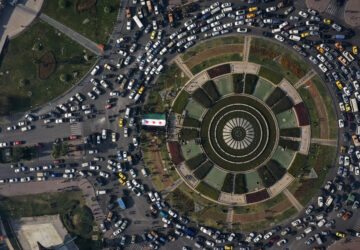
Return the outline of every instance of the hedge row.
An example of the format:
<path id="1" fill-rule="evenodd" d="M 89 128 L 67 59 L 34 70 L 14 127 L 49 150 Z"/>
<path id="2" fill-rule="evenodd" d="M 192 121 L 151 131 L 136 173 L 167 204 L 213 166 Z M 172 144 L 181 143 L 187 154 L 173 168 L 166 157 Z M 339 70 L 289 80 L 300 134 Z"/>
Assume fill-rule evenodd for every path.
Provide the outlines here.
<path id="1" fill-rule="evenodd" d="M 182 113 L 184 108 L 187 103 L 187 99 L 188 100 L 190 96 L 187 92 L 183 90 L 180 93 L 176 99 L 172 108 L 172 111 L 176 113 L 180 114 Z"/>
<path id="2" fill-rule="evenodd" d="M 276 161 L 272 159 L 267 163 L 267 168 L 271 173 L 276 180 L 280 180 L 285 174 L 286 173 L 286 169 L 285 168 L 281 166 L 281 164 Z"/>
<path id="3" fill-rule="evenodd" d="M 235 174 L 229 173 L 228 172 L 223 183 L 223 185 L 221 189 L 221 191 L 228 193 L 232 193 L 233 191 L 234 175 Z"/>
<path id="4" fill-rule="evenodd" d="M 244 75 L 242 74 L 234 74 L 232 75 L 233 81 L 233 89 L 235 93 L 243 93 L 244 81 L 243 82 L 244 78 Z"/>
<path id="5" fill-rule="evenodd" d="M 295 128 L 290 128 L 280 129 L 280 136 L 295 137 L 300 137 L 301 133 L 301 129 L 298 127 L 293 127 Z"/>
<path id="6" fill-rule="evenodd" d="M 235 180 L 234 193 L 236 194 L 240 194 L 247 193 L 248 191 L 246 187 L 246 182 L 245 175 L 240 173 L 235 176 Z"/>
<path id="7" fill-rule="evenodd" d="M 269 96 L 266 100 L 267 101 L 265 101 L 267 105 L 271 107 L 282 98 L 286 95 L 285 94 L 283 90 L 281 88 L 277 87 Z"/>
<path id="8" fill-rule="evenodd" d="M 199 138 L 199 131 L 195 129 L 191 129 L 183 128 L 180 131 L 179 138 L 182 140 L 188 141 L 196 138 Z"/>
<path id="9" fill-rule="evenodd" d="M 291 100 L 288 96 L 284 96 L 283 98 L 272 107 L 273 112 L 276 114 L 278 114 L 287 110 L 293 107 L 293 104 Z"/>
<path id="10" fill-rule="evenodd" d="M 206 158 L 205 154 L 201 153 L 197 155 L 192 158 L 187 160 L 186 163 L 186 165 L 190 168 L 188 169 L 193 170 L 206 160 Z"/>
<path id="11" fill-rule="evenodd" d="M 262 65 L 259 71 L 258 75 L 266 79 L 267 79 L 275 84 L 279 84 L 283 77 L 281 74 L 271 70 L 263 66 Z"/>
<path id="12" fill-rule="evenodd" d="M 296 153 L 296 154 L 295 158 L 288 171 L 292 176 L 296 177 L 302 173 L 303 173 L 303 167 L 304 167 L 307 160 L 307 156 L 299 153 Z"/>
<path id="13" fill-rule="evenodd" d="M 197 179 L 202 180 L 209 172 L 212 168 L 213 167 L 213 163 L 209 160 L 208 160 L 204 163 L 193 172 L 193 173 Z"/>
<path id="14" fill-rule="evenodd" d="M 267 188 L 275 184 L 276 183 L 276 179 L 272 174 L 267 168 L 266 166 L 261 166 L 257 171 L 262 181 L 263 185 Z"/>
<path id="15" fill-rule="evenodd" d="M 220 193 L 221 192 L 212 187 L 208 184 L 202 181 L 197 185 L 196 190 L 203 194 L 204 195 L 214 200 L 217 200 L 219 197 Z"/>
<path id="16" fill-rule="evenodd" d="M 184 126 L 191 127 L 199 127 L 201 126 L 201 122 L 196 119 L 188 117 L 185 117 L 182 125 Z"/>
<path id="17" fill-rule="evenodd" d="M 254 91 L 258 80 L 258 76 L 256 75 L 250 74 L 246 74 L 245 79 L 245 91 L 243 91 L 247 94 L 253 94 Z"/>
<path id="18" fill-rule="evenodd" d="M 212 102 L 208 95 L 206 94 L 202 88 L 198 88 L 193 92 L 192 97 L 200 104 L 204 107 L 206 108 L 210 108 L 212 106 Z"/>
<path id="19" fill-rule="evenodd" d="M 279 139 L 279 144 L 281 147 L 295 151 L 297 151 L 299 148 L 300 142 L 298 141 L 287 140 L 282 138 Z"/>
<path id="20" fill-rule="evenodd" d="M 203 89 L 212 100 L 214 102 L 216 102 L 220 97 L 220 95 L 216 87 L 214 82 L 211 80 L 203 84 L 202 87 Z"/>

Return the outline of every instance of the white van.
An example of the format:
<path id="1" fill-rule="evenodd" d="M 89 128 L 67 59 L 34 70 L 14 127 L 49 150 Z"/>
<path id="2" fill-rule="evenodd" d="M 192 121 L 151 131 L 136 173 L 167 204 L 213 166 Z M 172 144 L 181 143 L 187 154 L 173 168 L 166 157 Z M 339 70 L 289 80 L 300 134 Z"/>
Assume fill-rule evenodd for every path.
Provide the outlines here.
<path id="1" fill-rule="evenodd" d="M 129 118 L 130 114 L 130 110 L 131 111 L 129 107 L 127 107 L 125 113 L 125 118 Z"/>
<path id="2" fill-rule="evenodd" d="M 83 163 L 81 165 L 82 167 L 86 167 L 90 166 L 90 163 L 88 162 Z"/>
<path id="3" fill-rule="evenodd" d="M 96 193 L 96 195 L 102 195 L 107 193 L 106 190 L 97 190 Z"/>
<path id="4" fill-rule="evenodd" d="M 311 227 L 309 227 L 305 229 L 304 232 L 304 233 L 308 234 L 312 232 L 313 230 L 313 228 Z"/>
<path id="5" fill-rule="evenodd" d="M 290 35 L 289 38 L 290 39 L 294 41 L 300 41 L 301 37 L 299 36 L 294 35 Z"/>
<path id="6" fill-rule="evenodd" d="M 141 172 L 144 177 L 147 177 L 148 175 L 148 174 L 145 168 L 143 168 L 142 167 Z"/>
<path id="7" fill-rule="evenodd" d="M 164 67 L 163 65 L 159 65 L 155 72 L 157 75 L 160 74 Z"/>
<path id="8" fill-rule="evenodd" d="M 281 29 L 279 28 L 275 29 L 272 29 L 272 33 L 277 33 L 281 31 Z"/>

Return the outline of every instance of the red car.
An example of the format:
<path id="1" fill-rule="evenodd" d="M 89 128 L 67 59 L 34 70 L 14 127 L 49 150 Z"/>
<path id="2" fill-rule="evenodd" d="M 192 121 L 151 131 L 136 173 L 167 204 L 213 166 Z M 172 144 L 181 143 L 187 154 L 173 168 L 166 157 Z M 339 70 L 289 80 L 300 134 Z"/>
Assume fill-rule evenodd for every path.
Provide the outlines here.
<path id="1" fill-rule="evenodd" d="M 109 109 L 113 106 L 111 104 L 107 104 L 105 107 L 105 109 Z"/>
<path id="2" fill-rule="evenodd" d="M 69 140 L 73 140 L 77 139 L 77 136 L 76 135 L 73 135 L 69 137 L 71 139 Z"/>
<path id="3" fill-rule="evenodd" d="M 39 147 L 43 147 L 43 144 L 41 143 L 36 143 L 35 146 Z"/>
<path id="4" fill-rule="evenodd" d="M 59 160 L 54 160 L 54 163 L 57 164 L 64 163 L 64 160 L 62 159 L 57 159 Z"/>
<path id="5" fill-rule="evenodd" d="M 280 239 L 280 236 L 277 235 L 277 236 L 272 237 L 270 240 L 271 243 L 274 243 Z"/>
<path id="6" fill-rule="evenodd" d="M 14 144 L 12 145 L 16 145 L 14 146 L 19 145 L 23 144 L 23 142 L 21 141 L 16 141 L 12 143 Z"/>

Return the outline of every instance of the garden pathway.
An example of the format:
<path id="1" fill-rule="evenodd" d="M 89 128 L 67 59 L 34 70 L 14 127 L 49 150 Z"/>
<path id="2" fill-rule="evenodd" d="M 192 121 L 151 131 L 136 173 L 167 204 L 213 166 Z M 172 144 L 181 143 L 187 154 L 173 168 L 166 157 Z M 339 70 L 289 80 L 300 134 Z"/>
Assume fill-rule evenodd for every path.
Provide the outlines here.
<path id="1" fill-rule="evenodd" d="M 321 145 L 331 146 L 335 146 L 336 147 L 338 143 L 338 141 L 337 140 L 325 139 L 316 138 L 312 138 L 311 141 L 311 143 L 315 143 Z"/>
<path id="2" fill-rule="evenodd" d="M 249 62 L 248 61 L 250 50 L 251 40 L 251 36 L 245 36 L 244 43 L 243 57 L 243 61 L 245 62 Z"/>
<path id="3" fill-rule="evenodd" d="M 186 75 L 191 79 L 193 76 L 192 72 L 190 70 L 184 62 L 181 57 L 182 56 L 177 56 L 174 61 L 175 61 L 175 62 L 185 74 Z"/>
<path id="4" fill-rule="evenodd" d="M 78 33 L 62 24 L 48 16 L 43 13 L 38 16 L 44 21 L 66 35 L 70 38 L 77 42 L 81 45 L 97 55 L 102 55 L 102 51 L 98 48 L 98 44 L 81 35 Z"/>
<path id="5" fill-rule="evenodd" d="M 227 222 L 227 228 L 228 230 L 232 230 L 232 226 L 233 216 L 234 212 L 233 207 L 229 207 L 228 210 L 226 222 Z"/>
<path id="6" fill-rule="evenodd" d="M 162 191 L 161 192 L 161 196 L 164 198 L 166 198 L 167 195 L 172 192 L 183 183 L 183 179 L 181 178 L 178 179 Z"/>
<path id="7" fill-rule="evenodd" d="M 303 77 L 296 83 L 294 85 L 295 88 L 297 89 L 307 82 L 309 80 L 314 76 L 316 75 L 316 73 L 313 69 L 311 70 Z"/>
<path id="8" fill-rule="evenodd" d="M 304 208 L 303 207 L 300 203 L 293 195 L 288 189 L 285 189 L 283 193 L 285 194 L 290 201 L 298 211 L 300 211 Z"/>

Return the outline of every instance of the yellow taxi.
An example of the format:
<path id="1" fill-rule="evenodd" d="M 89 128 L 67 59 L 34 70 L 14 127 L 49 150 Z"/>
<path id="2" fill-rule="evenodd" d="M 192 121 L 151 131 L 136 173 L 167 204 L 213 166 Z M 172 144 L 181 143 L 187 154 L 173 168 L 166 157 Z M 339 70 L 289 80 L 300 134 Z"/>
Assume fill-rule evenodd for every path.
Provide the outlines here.
<path id="1" fill-rule="evenodd" d="M 337 81 L 336 83 L 337 87 L 341 90 L 343 87 L 340 81 Z"/>
<path id="2" fill-rule="evenodd" d="M 316 47 L 316 48 L 319 52 L 323 54 L 325 52 L 324 49 L 319 46 Z"/>
<path id="3" fill-rule="evenodd" d="M 323 23 L 327 24 L 331 24 L 332 21 L 329 19 L 324 18 L 323 21 Z"/>
<path id="4" fill-rule="evenodd" d="M 356 55 L 358 54 L 358 50 L 357 46 L 353 46 L 353 54 Z"/>
<path id="5" fill-rule="evenodd" d="M 258 10 L 258 7 L 251 7 L 250 9 L 249 7 L 249 12 L 253 12 Z"/>
<path id="6" fill-rule="evenodd" d="M 341 237 L 339 238 L 344 238 L 346 234 L 341 232 L 336 232 L 336 236 Z"/>
<path id="7" fill-rule="evenodd" d="M 351 111 L 351 108 L 349 104 L 345 104 L 345 110 L 347 111 Z"/>
<path id="8" fill-rule="evenodd" d="M 119 121 L 119 125 L 118 123 L 119 127 L 123 127 L 123 118 L 120 118 Z"/>
<path id="9" fill-rule="evenodd" d="M 119 172 L 119 177 L 124 180 L 126 180 L 126 176 L 124 174 L 120 173 Z"/>
<path id="10" fill-rule="evenodd" d="M 118 180 L 121 184 L 125 186 L 126 185 L 126 181 L 122 180 L 124 179 L 119 178 Z"/>
<path id="11" fill-rule="evenodd" d="M 139 89 L 138 94 L 142 95 L 140 94 L 142 94 L 144 90 L 144 86 L 143 86 Z"/>
<path id="12" fill-rule="evenodd" d="M 306 37 L 310 35 L 309 32 L 304 32 L 306 33 L 302 33 L 301 36 L 302 38 Z"/>
<path id="13" fill-rule="evenodd" d="M 225 245 L 224 249 L 227 250 L 233 250 L 233 246 L 229 245 Z"/>
<path id="14" fill-rule="evenodd" d="M 150 39 L 153 40 L 154 40 L 157 32 L 155 31 L 154 30 L 151 34 Z"/>
<path id="15" fill-rule="evenodd" d="M 256 17 L 255 16 L 255 14 L 254 13 L 250 13 L 246 15 L 247 20 L 248 19 Z"/>

